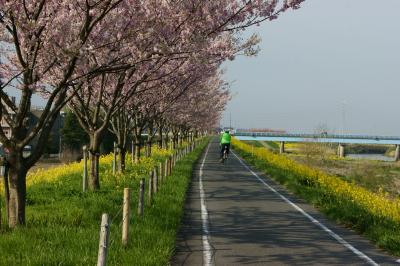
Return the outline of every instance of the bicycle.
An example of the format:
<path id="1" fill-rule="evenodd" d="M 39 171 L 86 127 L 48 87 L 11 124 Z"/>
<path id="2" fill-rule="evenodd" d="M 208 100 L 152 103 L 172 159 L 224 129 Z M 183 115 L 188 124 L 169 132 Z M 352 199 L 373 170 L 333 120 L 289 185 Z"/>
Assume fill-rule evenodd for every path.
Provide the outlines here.
<path id="1" fill-rule="evenodd" d="M 228 158 L 228 148 L 229 147 L 225 146 L 223 155 L 222 160 L 223 165 Z"/>

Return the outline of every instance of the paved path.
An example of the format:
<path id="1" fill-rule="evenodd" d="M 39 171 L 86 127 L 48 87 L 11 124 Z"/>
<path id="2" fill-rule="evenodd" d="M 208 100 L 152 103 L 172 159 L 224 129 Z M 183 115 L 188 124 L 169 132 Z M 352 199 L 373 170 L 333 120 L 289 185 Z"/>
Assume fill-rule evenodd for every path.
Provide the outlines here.
<path id="1" fill-rule="evenodd" d="M 325 219 L 314 208 L 286 192 L 281 186 L 277 185 L 265 176 L 257 172 L 253 172 L 232 153 L 226 165 L 221 165 L 218 161 L 218 143 L 214 140 L 198 165 L 188 196 L 183 224 L 178 235 L 176 254 L 172 261 L 172 265 L 372 265 L 376 264 L 399 265 L 394 258 L 375 248 L 368 241 L 349 230 L 333 224 Z"/>

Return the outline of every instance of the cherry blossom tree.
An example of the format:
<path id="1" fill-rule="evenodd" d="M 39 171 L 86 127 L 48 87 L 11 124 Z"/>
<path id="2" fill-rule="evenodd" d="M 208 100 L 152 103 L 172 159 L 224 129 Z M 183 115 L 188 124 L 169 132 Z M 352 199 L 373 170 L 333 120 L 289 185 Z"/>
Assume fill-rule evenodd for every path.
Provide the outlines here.
<path id="1" fill-rule="evenodd" d="M 67 94 L 69 81 L 80 78 L 74 73 L 77 67 L 92 48 L 91 44 L 96 43 L 100 46 L 106 46 L 108 38 L 101 29 L 107 19 L 115 20 L 120 12 L 117 8 L 126 1 L 118 0 L 78 1 L 56 0 L 36 0 L 28 1 L 18 0 L 12 1 L 0 0 L 0 37 L 2 62 L 0 66 L 3 82 L 0 92 L 1 103 L 0 118 L 6 122 L 11 128 L 11 137 L 7 137 L 2 128 L 0 132 L 0 140 L 9 152 L 8 160 L 10 168 L 9 226 L 13 227 L 25 223 L 26 173 L 33 166 L 41 156 L 52 127 L 60 111 L 71 98 Z M 32 127 L 28 127 L 30 112 L 32 105 L 32 98 L 33 94 L 41 94 L 47 100 L 38 122 Z M 10 86 L 20 94 L 19 102 L 14 103 L 4 90 Z M 37 143 L 28 157 L 23 158 L 23 148 L 35 139 Z M 99 70 L 90 69 L 86 76 Z"/>
<path id="2" fill-rule="evenodd" d="M 121 95 L 128 94 L 144 82 L 169 76 L 173 71 L 164 65 L 172 60 L 184 64 L 188 59 L 210 63 L 213 56 L 216 64 L 233 57 L 240 51 L 246 54 L 253 54 L 257 38 L 242 39 L 242 32 L 246 27 L 277 18 L 282 13 L 290 8 L 298 8 L 302 0 L 279 0 L 239 1 L 225 0 L 205 1 L 201 0 L 173 1 L 150 0 L 146 1 L 130 0 L 0 0 L 0 46 L 1 52 L 0 75 L 2 79 L 0 90 L 1 109 L 0 116 L 11 128 L 11 137 L 7 137 L 3 129 L 0 129 L 0 141 L 9 151 L 10 178 L 9 223 L 11 227 L 25 223 L 26 179 L 27 172 L 40 158 L 53 125 L 61 109 L 72 99 L 79 113 L 89 112 L 88 103 L 97 103 L 89 99 L 99 99 L 100 95 L 108 95 L 110 100 L 116 107 L 106 109 L 107 101 L 94 105 L 93 114 L 105 113 L 104 123 L 117 109 L 122 107 L 124 101 Z M 46 102 L 38 122 L 33 127 L 28 127 L 29 114 L 32 108 L 32 97 L 35 93 L 43 96 Z M 104 125 L 92 127 L 88 116 L 81 116 L 80 122 L 96 134 L 100 135 Z M 23 158 L 23 148 L 35 139 L 37 142 L 30 156 Z M 5 90 L 11 88 L 19 93 L 19 101 L 14 103 Z M 92 189 L 98 189 L 98 182 L 92 179 Z M 96 155 L 95 142 L 90 152 Z"/>

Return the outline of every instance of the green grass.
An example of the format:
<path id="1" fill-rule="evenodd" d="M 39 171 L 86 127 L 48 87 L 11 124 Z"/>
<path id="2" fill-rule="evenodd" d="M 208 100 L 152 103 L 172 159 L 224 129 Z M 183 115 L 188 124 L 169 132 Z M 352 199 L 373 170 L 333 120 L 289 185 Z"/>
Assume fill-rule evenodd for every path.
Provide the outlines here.
<path id="1" fill-rule="evenodd" d="M 240 149 L 236 149 L 243 159 L 275 180 L 297 195 L 315 206 L 332 220 L 351 228 L 364 235 L 375 243 L 379 247 L 384 249 L 397 256 L 400 256 L 400 224 L 394 221 L 385 219 L 382 217 L 374 217 L 364 208 L 355 202 L 342 198 L 337 197 L 333 194 L 328 194 L 320 187 L 312 183 L 305 177 L 299 176 L 292 172 L 279 168 Z"/>
<path id="2" fill-rule="evenodd" d="M 255 147 L 264 147 L 259 141 L 253 140 L 249 140 L 251 141 L 244 141 L 245 143 Z"/>
<path id="3" fill-rule="evenodd" d="M 129 170 L 126 175 L 113 178 L 102 178 L 101 191 L 84 193 L 80 192 L 81 184 L 81 175 L 75 175 L 53 183 L 46 183 L 34 185 L 28 189 L 27 210 L 27 225 L 13 230 L 3 230 L 0 234 L 0 265 L 95 265 L 97 260 L 100 223 L 102 213 L 108 213 L 111 219 L 109 251 L 107 261 L 107 265 L 167 265 L 174 251 L 176 234 L 181 220 L 186 193 L 192 174 L 193 167 L 208 141 L 204 141 L 194 151 L 177 163 L 172 175 L 165 180 L 155 198 L 151 207 L 147 201 L 147 194 L 143 219 L 137 216 L 137 210 L 139 179 L 130 178 Z M 121 243 L 121 212 L 123 192 L 124 187 L 132 188 L 132 199 L 131 203 L 132 215 L 129 235 L 130 241 L 127 247 L 123 247 Z"/>
<path id="4" fill-rule="evenodd" d="M 271 149 L 275 151 L 279 151 L 280 147 L 278 143 L 273 141 L 266 141 L 267 145 L 271 147 Z"/>

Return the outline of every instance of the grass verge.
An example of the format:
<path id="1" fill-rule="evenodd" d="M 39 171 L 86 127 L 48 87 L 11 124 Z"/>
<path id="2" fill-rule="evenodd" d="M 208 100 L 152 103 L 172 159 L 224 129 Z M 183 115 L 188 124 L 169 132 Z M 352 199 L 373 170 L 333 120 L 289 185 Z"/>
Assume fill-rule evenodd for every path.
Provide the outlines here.
<path id="1" fill-rule="evenodd" d="M 95 265 L 97 260 L 100 223 L 102 213 L 109 213 L 111 220 L 109 250 L 107 261 L 107 265 L 167 265 L 172 255 L 175 245 L 176 234 L 181 220 L 186 193 L 192 174 L 193 167 L 205 146 L 208 140 L 204 140 L 195 150 L 177 163 L 172 174 L 160 186 L 159 192 L 155 196 L 150 209 L 150 203 L 146 200 L 144 218 L 138 218 L 137 213 L 139 178 L 132 172 L 134 168 L 129 166 L 126 175 L 115 175 L 108 174 L 108 178 L 102 178 L 102 187 L 100 191 L 81 193 L 81 173 L 73 174 L 48 182 L 36 183 L 29 186 L 27 205 L 27 226 L 18 228 L 12 231 L 8 230 L 1 231 L 0 238 L 0 265 Z M 130 241 L 127 247 L 123 247 L 121 243 L 121 211 L 124 187 L 132 187 L 131 204 L 132 214 L 129 233 Z M 110 171 L 106 168 L 104 174 Z"/>

